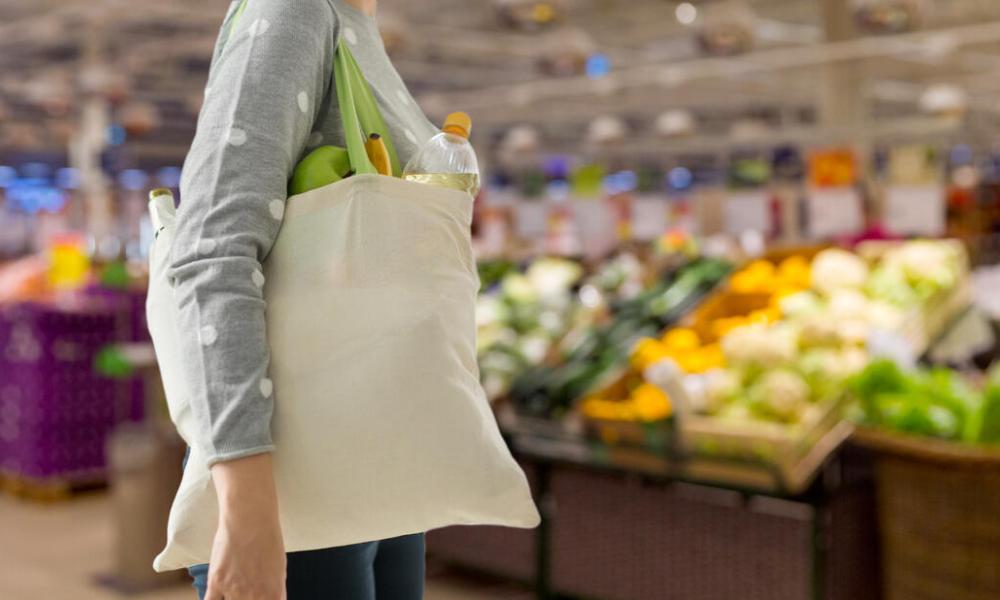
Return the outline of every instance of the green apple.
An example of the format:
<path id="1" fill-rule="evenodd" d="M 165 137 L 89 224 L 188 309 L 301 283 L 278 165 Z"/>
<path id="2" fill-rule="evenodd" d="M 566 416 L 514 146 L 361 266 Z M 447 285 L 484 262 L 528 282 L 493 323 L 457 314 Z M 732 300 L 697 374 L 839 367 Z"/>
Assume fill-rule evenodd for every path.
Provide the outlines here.
<path id="1" fill-rule="evenodd" d="M 348 151 L 342 147 L 324 145 L 315 149 L 302 158 L 295 168 L 289 186 L 289 195 L 295 195 L 325 186 L 340 180 L 352 174 Z"/>

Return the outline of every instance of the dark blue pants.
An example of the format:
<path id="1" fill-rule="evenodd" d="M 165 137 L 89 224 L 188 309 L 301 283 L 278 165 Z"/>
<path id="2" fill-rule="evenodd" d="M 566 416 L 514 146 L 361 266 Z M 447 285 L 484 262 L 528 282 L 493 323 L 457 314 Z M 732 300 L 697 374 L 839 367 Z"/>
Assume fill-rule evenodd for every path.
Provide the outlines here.
<path id="1" fill-rule="evenodd" d="M 424 570 L 424 533 L 419 533 L 388 539 L 326 549 L 287 553 L 287 600 L 421 600 L 423 596 Z M 188 569 L 200 599 L 204 598 L 206 592 L 208 565 L 197 565 Z"/>
<path id="2" fill-rule="evenodd" d="M 425 571 L 425 542 L 423 532 L 394 538 L 325 549 L 287 553 L 286 600 L 422 600 Z M 188 568 L 200 600 L 204 598 L 207 590 L 208 564 L 201 564 Z M 187 453 L 183 459 L 186 467 Z"/>

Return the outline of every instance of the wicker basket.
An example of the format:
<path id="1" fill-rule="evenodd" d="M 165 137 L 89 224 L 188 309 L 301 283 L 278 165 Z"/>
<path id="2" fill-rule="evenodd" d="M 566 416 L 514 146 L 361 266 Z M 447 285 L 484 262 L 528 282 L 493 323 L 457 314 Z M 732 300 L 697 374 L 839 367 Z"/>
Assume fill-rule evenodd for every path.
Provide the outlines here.
<path id="1" fill-rule="evenodd" d="M 867 429 L 859 429 L 854 436 L 857 441 L 875 451 L 878 505 L 886 600 L 994 600 L 1000 597 L 1000 451 Z"/>

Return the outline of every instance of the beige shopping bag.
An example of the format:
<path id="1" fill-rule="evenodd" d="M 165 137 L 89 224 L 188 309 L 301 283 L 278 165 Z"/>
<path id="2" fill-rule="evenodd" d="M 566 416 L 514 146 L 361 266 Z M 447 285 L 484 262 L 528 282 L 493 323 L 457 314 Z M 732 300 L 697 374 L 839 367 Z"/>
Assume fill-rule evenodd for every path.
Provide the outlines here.
<path id="1" fill-rule="evenodd" d="M 272 430 L 280 518 L 287 552 L 332 547 L 403 535 L 455 524 L 485 524 L 533 528 L 540 521 L 525 476 L 506 447 L 478 377 L 475 347 L 475 304 L 479 281 L 469 239 L 473 200 L 468 193 L 374 174 L 363 149 L 363 133 L 385 129 L 355 62 L 342 47 L 336 63 L 337 87 L 352 165 L 360 174 L 288 199 L 282 228 L 264 264 L 266 312 L 275 403 Z M 169 517 L 167 546 L 153 564 L 158 572 L 207 562 L 218 520 L 216 497 L 182 371 L 176 303 L 167 277 L 174 226 L 174 207 L 170 196 L 157 196 L 149 205 L 158 234 L 151 250 L 147 317 L 163 378 L 171 418 L 192 451 Z"/>
<path id="2" fill-rule="evenodd" d="M 475 300 L 479 282 L 469 240 L 472 200 L 467 193 L 376 175 L 359 175 L 289 199 L 281 232 L 265 264 L 268 332 L 275 397 L 272 431 L 276 447 L 274 458 L 281 520 L 287 551 L 330 547 L 407 534 L 455 524 L 489 524 L 531 528 L 540 521 L 524 475 L 506 447 L 479 381 L 475 350 Z M 178 371 L 177 310 L 165 273 L 171 226 L 164 226 L 153 246 L 148 304 L 149 320 L 163 374 L 172 418 L 193 450 L 170 515 L 167 547 L 154 562 L 158 571 L 207 562 L 216 525 L 216 498 L 205 459 L 196 442 L 198 430 Z"/>

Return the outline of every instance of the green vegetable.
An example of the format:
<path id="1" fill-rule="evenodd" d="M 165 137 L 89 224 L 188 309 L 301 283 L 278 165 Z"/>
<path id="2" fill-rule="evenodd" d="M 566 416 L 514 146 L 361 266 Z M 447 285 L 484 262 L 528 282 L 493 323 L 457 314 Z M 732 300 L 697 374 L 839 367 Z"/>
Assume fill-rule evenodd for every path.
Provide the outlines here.
<path id="1" fill-rule="evenodd" d="M 640 295 L 621 305 L 622 310 L 615 314 L 614 321 L 574 336 L 573 343 L 561 348 L 563 363 L 553 366 L 540 366 L 521 373 L 514 381 L 510 389 L 510 396 L 523 412 L 536 416 L 555 417 L 563 413 L 580 397 L 590 392 L 625 365 L 632 347 L 639 337 L 656 336 L 665 324 L 681 315 L 708 290 L 722 279 L 729 270 L 729 265 L 721 261 L 701 260 L 681 269 L 669 284 L 656 286 L 657 293 Z"/>
<path id="2" fill-rule="evenodd" d="M 100 349 L 94 357 L 93 367 L 96 372 L 105 377 L 113 379 L 126 379 L 132 376 L 135 370 L 133 364 L 122 354 L 118 348 L 112 345 L 108 345 Z"/>
<path id="3" fill-rule="evenodd" d="M 986 386 L 983 392 L 982 403 L 980 414 L 977 441 L 984 443 L 1000 443 L 1000 365 L 992 369 Z"/>
<path id="4" fill-rule="evenodd" d="M 860 420 L 867 424 L 908 433 L 971 443 L 1000 443 L 1000 379 L 992 378 L 982 393 L 977 393 L 968 386 L 959 373 L 942 367 L 905 373 L 892 361 L 883 359 L 873 362 L 859 374 L 849 380 L 848 388 L 859 401 L 861 409 Z"/>

